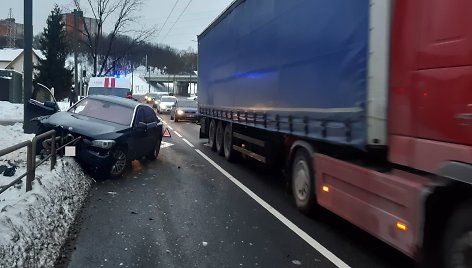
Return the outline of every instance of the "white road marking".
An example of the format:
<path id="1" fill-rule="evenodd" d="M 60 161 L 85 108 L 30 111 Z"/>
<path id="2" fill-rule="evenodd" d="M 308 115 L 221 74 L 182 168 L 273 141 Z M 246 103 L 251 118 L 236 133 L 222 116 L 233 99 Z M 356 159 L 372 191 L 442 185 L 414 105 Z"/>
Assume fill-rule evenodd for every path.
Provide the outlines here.
<path id="1" fill-rule="evenodd" d="M 181 134 L 176 131 L 173 132 L 180 138 L 182 138 L 182 135 L 179 135 Z"/>
<path id="2" fill-rule="evenodd" d="M 174 144 L 163 141 L 161 141 L 161 145 L 160 148 L 162 149 L 163 148 L 170 147 L 170 146 L 174 145 Z"/>
<path id="3" fill-rule="evenodd" d="M 167 127 L 172 130 L 173 130 L 173 129 L 169 124 Z"/>
<path id="4" fill-rule="evenodd" d="M 198 154 L 199 154 L 236 185 L 269 212 L 311 246 L 338 267 L 346 268 L 351 267 L 344 262 L 331 252 L 318 242 L 297 226 L 266 202 L 258 196 L 252 191 L 239 181 L 217 164 L 211 159 L 198 149 L 195 149 Z"/>
<path id="5" fill-rule="evenodd" d="M 194 145 L 187 140 L 188 139 L 183 138 L 181 139 L 191 147 L 194 148 Z"/>

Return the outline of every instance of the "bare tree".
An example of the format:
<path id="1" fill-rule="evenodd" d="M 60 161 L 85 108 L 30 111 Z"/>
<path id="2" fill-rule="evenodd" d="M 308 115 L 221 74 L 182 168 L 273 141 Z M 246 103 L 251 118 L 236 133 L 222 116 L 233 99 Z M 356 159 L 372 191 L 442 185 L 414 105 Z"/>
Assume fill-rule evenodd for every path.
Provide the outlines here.
<path id="1" fill-rule="evenodd" d="M 90 11 L 97 24 L 95 29 L 90 29 L 90 25 L 87 25 L 86 20 L 82 20 L 83 26 L 81 33 L 85 38 L 81 38 L 85 43 L 93 62 L 93 75 L 98 76 L 103 75 L 107 75 L 126 54 L 136 45 L 145 41 L 155 32 L 156 27 L 138 29 L 137 18 L 134 14 L 138 13 L 143 5 L 143 0 L 85 0 L 86 6 Z M 114 50 L 115 48 L 114 43 L 119 36 L 123 36 L 132 33 L 131 41 L 126 47 L 120 46 L 118 50 Z M 106 23 L 111 20 L 114 20 L 110 28 L 110 33 L 104 35 L 104 30 Z M 77 10 L 82 11 L 81 0 L 73 0 L 75 6 Z M 130 27 L 137 27 L 131 30 Z"/>

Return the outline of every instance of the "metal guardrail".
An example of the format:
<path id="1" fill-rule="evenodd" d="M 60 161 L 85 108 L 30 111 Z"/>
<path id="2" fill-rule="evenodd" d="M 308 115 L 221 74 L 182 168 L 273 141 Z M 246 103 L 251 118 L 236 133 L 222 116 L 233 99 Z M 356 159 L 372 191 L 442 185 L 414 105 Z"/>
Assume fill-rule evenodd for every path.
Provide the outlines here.
<path id="1" fill-rule="evenodd" d="M 51 130 L 49 131 L 34 137 L 31 141 L 25 141 L 7 148 L 0 150 L 0 157 L 6 155 L 22 148 L 27 147 L 27 159 L 26 172 L 21 175 L 7 185 L 0 186 L 0 194 L 4 192 L 11 187 L 19 182 L 23 178 L 26 176 L 26 192 L 32 190 L 32 182 L 35 178 L 35 172 L 37 167 L 46 161 L 51 157 L 50 169 L 53 170 L 56 163 L 57 151 L 61 150 L 65 145 L 60 148 L 56 150 L 56 143 L 51 141 L 51 153 L 38 163 L 36 165 L 36 154 L 37 142 L 42 139 L 51 137 L 54 142 L 56 139 L 56 130 Z"/>

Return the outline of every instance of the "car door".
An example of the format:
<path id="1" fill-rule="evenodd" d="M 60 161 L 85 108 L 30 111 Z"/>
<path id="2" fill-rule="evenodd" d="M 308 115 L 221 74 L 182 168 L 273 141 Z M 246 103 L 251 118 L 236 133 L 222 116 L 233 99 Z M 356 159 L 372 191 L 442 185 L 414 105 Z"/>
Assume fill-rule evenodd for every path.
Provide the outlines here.
<path id="1" fill-rule="evenodd" d="M 159 140 L 162 140 L 162 124 L 158 119 L 154 111 L 154 110 L 149 107 L 145 107 L 144 111 L 145 113 L 145 118 L 147 126 L 147 135 L 146 140 L 148 143 L 148 148 L 154 148 L 154 147 Z"/>
<path id="2" fill-rule="evenodd" d="M 145 141 L 146 135 L 146 131 L 145 123 L 145 115 L 143 107 L 141 105 L 137 108 L 133 122 L 133 127 L 132 131 L 133 131 L 132 137 L 129 141 L 129 152 L 134 159 L 139 158 L 149 150 L 146 147 L 147 142 Z"/>
<path id="3" fill-rule="evenodd" d="M 28 102 L 26 106 L 25 113 L 25 133 L 36 133 L 38 129 L 39 122 L 36 120 L 31 120 L 41 116 L 46 116 L 51 115 L 59 111 L 58 105 L 53 95 L 49 89 L 43 85 L 39 83 L 35 85 L 31 98 Z"/>

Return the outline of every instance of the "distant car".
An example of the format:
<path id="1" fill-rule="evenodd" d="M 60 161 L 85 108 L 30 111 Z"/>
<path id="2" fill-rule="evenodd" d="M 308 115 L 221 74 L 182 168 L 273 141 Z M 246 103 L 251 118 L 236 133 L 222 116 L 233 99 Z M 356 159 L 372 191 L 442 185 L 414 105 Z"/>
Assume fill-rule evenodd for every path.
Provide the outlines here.
<path id="1" fill-rule="evenodd" d="M 170 112 L 173 106 L 177 99 L 176 97 L 172 96 L 163 96 L 158 100 L 157 107 L 157 112 L 160 113 Z"/>
<path id="2" fill-rule="evenodd" d="M 156 103 L 155 103 L 159 96 L 159 94 L 155 92 L 150 92 L 152 93 L 147 93 L 144 98 L 145 102 L 146 103 L 152 105 L 153 107 L 157 107 Z"/>
<path id="3" fill-rule="evenodd" d="M 175 103 L 172 107 L 172 108 L 170 112 L 170 118 L 176 122 L 180 120 L 186 120 L 197 121 L 198 117 L 198 111 L 197 102 L 193 100 L 184 99 L 180 99 L 175 102 Z"/>
<path id="4" fill-rule="evenodd" d="M 50 98 L 44 98 L 45 93 L 33 92 L 33 97 L 40 95 L 42 99 L 37 100 L 31 99 L 28 105 L 34 105 L 32 115 L 37 117 L 33 120 L 38 123 L 36 134 L 40 134 L 55 128 L 59 140 L 72 140 L 78 137 L 82 137 L 76 145 L 76 158 L 85 168 L 90 168 L 99 175 L 104 175 L 108 177 L 118 177 L 123 175 L 132 160 L 140 159 L 144 156 L 151 160 L 156 159 L 159 153 L 162 139 L 163 128 L 153 109 L 147 105 L 124 98 L 114 96 L 92 95 L 83 99 L 64 112 L 58 112 L 57 104 Z M 43 147 L 48 143 L 42 142 Z"/>

